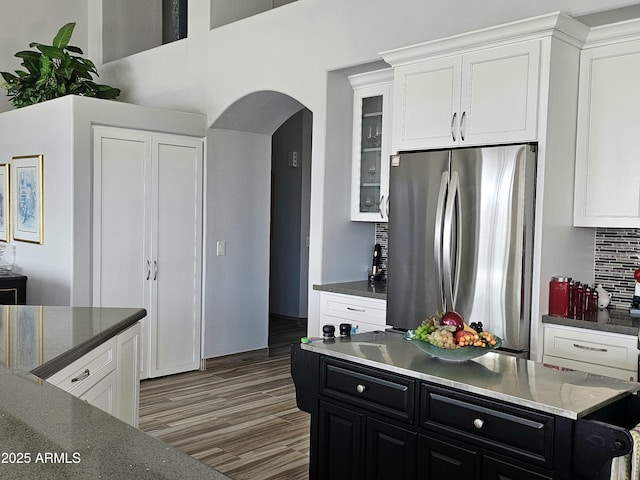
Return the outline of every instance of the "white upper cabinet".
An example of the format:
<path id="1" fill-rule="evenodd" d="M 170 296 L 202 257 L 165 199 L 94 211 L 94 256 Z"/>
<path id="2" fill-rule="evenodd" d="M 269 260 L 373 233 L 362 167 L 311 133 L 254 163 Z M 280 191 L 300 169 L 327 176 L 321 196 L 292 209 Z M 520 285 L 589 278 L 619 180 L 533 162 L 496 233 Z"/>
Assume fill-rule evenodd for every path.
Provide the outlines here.
<path id="1" fill-rule="evenodd" d="M 387 204 L 389 184 L 389 165 L 391 126 L 393 73 L 391 69 L 386 69 L 348 77 L 354 90 L 353 147 L 352 166 L 351 209 L 351 220 L 358 221 L 387 222 Z"/>
<path id="2" fill-rule="evenodd" d="M 638 157 L 638 139 L 640 132 L 640 22 L 636 22 L 637 28 L 636 38 L 616 43 L 598 41 L 600 46 L 586 47 L 581 56 L 576 161 L 574 212 L 574 226 L 640 228 L 640 171 Z"/>
<path id="3" fill-rule="evenodd" d="M 534 141 L 537 137 L 537 120 L 539 88 L 541 42 L 536 40 L 508 45 L 470 53 L 462 56 L 462 72 L 461 117 L 457 127 L 460 144 L 474 144 L 528 141 Z"/>
<path id="4" fill-rule="evenodd" d="M 540 41 L 533 40 L 415 62 L 399 66 L 395 69 L 393 131 L 393 150 L 397 151 L 536 140 L 540 64 Z"/>

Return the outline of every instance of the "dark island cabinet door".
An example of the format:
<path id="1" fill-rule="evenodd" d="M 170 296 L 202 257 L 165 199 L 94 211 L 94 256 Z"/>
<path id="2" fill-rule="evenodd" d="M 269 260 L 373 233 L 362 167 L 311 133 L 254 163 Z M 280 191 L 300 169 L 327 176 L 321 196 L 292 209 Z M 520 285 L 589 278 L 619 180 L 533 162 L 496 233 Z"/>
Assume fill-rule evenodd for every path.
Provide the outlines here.
<path id="1" fill-rule="evenodd" d="M 418 441 L 418 458 L 417 462 L 418 474 L 418 479 L 423 480 L 440 480 L 467 479 L 471 480 L 480 478 L 479 474 L 480 456 L 477 452 L 470 450 L 459 445 L 425 436 L 419 434 Z"/>
<path id="2" fill-rule="evenodd" d="M 364 480 L 363 460 L 364 456 L 364 415 L 355 412 L 320 400 L 319 405 L 318 445 L 318 478 L 322 480 Z"/>
<path id="3" fill-rule="evenodd" d="M 524 469 L 500 460 L 485 456 L 482 461 L 483 467 L 482 480 L 552 480 L 552 477 Z"/>
<path id="4" fill-rule="evenodd" d="M 366 480 L 385 480 L 396 479 L 409 480 L 416 479 L 417 433 L 368 417 L 366 425 L 366 443 L 365 466 Z"/>

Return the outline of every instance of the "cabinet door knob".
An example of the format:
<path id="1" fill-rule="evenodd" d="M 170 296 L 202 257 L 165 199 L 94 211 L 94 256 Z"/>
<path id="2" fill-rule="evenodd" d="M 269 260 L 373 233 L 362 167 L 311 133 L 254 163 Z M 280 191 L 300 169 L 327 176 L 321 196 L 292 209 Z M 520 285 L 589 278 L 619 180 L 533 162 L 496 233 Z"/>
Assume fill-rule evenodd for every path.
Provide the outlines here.
<path id="1" fill-rule="evenodd" d="M 484 422 L 482 419 L 478 418 L 476 418 L 473 423 L 474 425 L 477 429 L 481 429 L 483 427 L 484 423 Z"/>
<path id="2" fill-rule="evenodd" d="M 366 386 L 361 384 L 358 384 L 356 388 L 357 392 L 361 394 L 365 392 L 366 388 Z"/>

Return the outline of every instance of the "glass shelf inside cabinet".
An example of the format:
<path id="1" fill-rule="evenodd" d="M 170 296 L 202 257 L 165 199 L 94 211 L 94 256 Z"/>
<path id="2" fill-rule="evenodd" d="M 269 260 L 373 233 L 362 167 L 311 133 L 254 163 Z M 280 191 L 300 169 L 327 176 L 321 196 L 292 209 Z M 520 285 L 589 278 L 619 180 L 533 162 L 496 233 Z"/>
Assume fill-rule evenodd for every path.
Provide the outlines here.
<path id="1" fill-rule="evenodd" d="M 360 212 L 375 212 L 379 210 L 380 196 L 381 164 L 382 130 L 382 115 L 383 99 L 382 95 L 363 98 L 361 108 L 362 114 L 361 123 L 360 166 Z"/>

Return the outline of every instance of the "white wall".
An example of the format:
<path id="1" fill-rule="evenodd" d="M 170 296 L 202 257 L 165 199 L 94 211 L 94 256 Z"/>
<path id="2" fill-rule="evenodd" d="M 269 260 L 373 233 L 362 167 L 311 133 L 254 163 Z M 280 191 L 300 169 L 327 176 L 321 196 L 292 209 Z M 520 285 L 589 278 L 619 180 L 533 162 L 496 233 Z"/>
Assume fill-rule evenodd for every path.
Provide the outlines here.
<path id="1" fill-rule="evenodd" d="M 300 0 L 290 4 L 210 31 L 207 24 L 211 14 L 209 2 L 189 2 L 189 39 L 102 66 L 102 76 L 112 84 L 125 86 L 123 98 L 136 103 L 207 113 L 211 125 L 237 101 L 254 92 L 269 90 L 283 93 L 299 101 L 313 112 L 313 129 L 309 285 L 309 318 L 318 317 L 318 296 L 311 286 L 317 283 L 365 278 L 371 247 L 375 241 L 372 225 L 350 223 L 348 218 L 350 142 L 350 118 L 333 112 L 348 112 L 350 108 L 340 103 L 349 101 L 341 85 L 345 78 L 337 70 L 379 60 L 380 51 L 447 36 L 558 10 L 577 15 L 628 5 L 634 2 L 617 0 L 584 0 L 578 4 L 570 0 L 543 0 L 536 2 L 489 0 L 481 2 L 425 2 L 421 0 L 400 0 L 393 2 L 381 0 Z M 248 186 L 239 171 L 244 164 L 242 157 L 217 143 L 231 141 L 213 132 L 208 135 L 209 144 L 219 150 L 209 150 L 209 167 L 230 175 L 229 181 L 238 181 L 242 191 Z M 214 281 L 228 290 L 228 298 L 239 299 L 245 292 L 242 282 L 255 271 L 255 267 L 226 269 L 222 275 L 214 270 L 220 266 L 208 264 L 207 285 Z M 224 344 L 207 334 L 205 355 L 217 355 L 244 348 L 246 341 L 241 335 L 231 338 L 228 331 L 223 334 L 229 343 Z M 220 198 L 215 184 L 208 184 L 208 209 Z M 259 306 L 268 289 L 266 283 L 250 301 Z M 90 9 L 91 28 L 99 29 L 99 22 L 91 6 L 102 0 L 91 0 Z M 212 312 L 212 305 L 221 296 L 206 294 L 207 312 Z M 255 113 L 262 116 L 271 104 L 255 104 Z M 242 225 L 224 224 L 237 236 L 244 230 Z M 206 329 L 217 328 L 220 324 L 206 316 Z M 91 47 L 100 50 L 100 44 L 90 42 Z M 224 323 L 234 329 L 234 319 Z M 258 252 L 250 250 L 244 253 L 250 257 Z M 224 301 L 225 311 L 232 305 Z M 243 318 L 245 307 L 237 314 Z"/>
<path id="2" fill-rule="evenodd" d="M 13 156 L 43 154 L 44 226 L 44 241 L 42 245 L 13 241 L 16 251 L 16 270 L 28 276 L 27 293 L 28 304 L 91 306 L 90 246 L 91 242 L 91 190 L 92 186 L 91 151 L 91 127 L 95 124 L 154 130 L 164 132 L 204 137 L 206 131 L 205 116 L 158 110 L 104 100 L 68 96 L 21 109 L 5 112 L 0 115 L 0 158 L 8 163 Z"/>
<path id="3" fill-rule="evenodd" d="M 21 60 L 13 55 L 19 51 L 30 50 L 29 45 L 33 41 L 49 45 L 60 27 L 71 22 L 77 22 L 70 44 L 80 47 L 87 54 L 87 15 L 88 9 L 86 0 L 58 0 L 46 4 L 40 0 L 2 0 L 2 12 L 0 16 L 0 71 L 6 71 L 11 73 L 20 68 Z M 6 90 L 0 90 L 0 112 L 7 111 L 13 108 L 5 96 Z"/>
<path id="4" fill-rule="evenodd" d="M 103 13 L 104 25 L 102 33 L 104 39 L 103 59 L 104 63 L 115 60 L 162 45 L 162 1 L 158 0 L 110 0 L 103 4 Z"/>
<path id="5" fill-rule="evenodd" d="M 340 175 L 349 159 L 337 126 L 328 115 L 328 103 L 336 102 L 332 108 L 339 109 L 338 100 L 329 98 L 333 90 L 328 72 L 378 60 L 380 51 L 558 10 L 575 15 L 585 14 L 634 4 L 628 0 L 541 0 L 534 2 L 499 0 L 452 2 L 426 2 L 422 0 L 350 0 L 302 0 L 210 31 L 210 0 L 194 0 L 189 3 L 189 38 L 102 65 L 102 7 L 106 0 L 87 0 L 90 29 L 88 34 L 89 56 L 97 62 L 101 81 L 124 89 L 122 99 L 143 105 L 205 113 L 211 126 L 233 103 L 249 94 L 265 90 L 281 92 L 297 100 L 313 112 L 310 284 L 348 279 L 347 275 L 356 276 L 367 263 L 373 236 L 372 228 L 348 222 L 341 210 L 333 211 L 348 186 Z M 240 308 L 240 318 L 248 318 L 247 306 L 233 307 L 231 300 L 242 298 L 246 279 L 250 277 L 257 292 L 255 297 L 244 300 L 258 310 L 265 300 L 267 287 L 252 281 L 256 266 L 239 263 L 220 274 L 214 270 L 222 266 L 213 261 L 207 277 L 207 289 L 215 281 L 228 292 L 227 298 L 215 291 L 206 299 L 208 312 L 213 313 L 216 301 L 221 300 L 219 312 L 207 322 L 207 352 L 218 354 L 261 343 L 262 326 L 254 343 L 241 335 L 231 339 L 229 331 L 242 327 L 223 317 L 230 308 Z M 252 155 L 262 158 L 268 155 L 267 143 L 259 153 L 253 137 L 246 145 L 238 145 L 234 134 L 211 131 L 208 135 L 209 145 L 208 169 L 228 176 L 226 182 L 219 179 L 208 188 L 207 209 L 225 204 L 217 189 L 230 190 L 233 181 L 240 179 L 241 191 L 252 185 L 245 180 L 244 147 L 252 149 Z M 39 2 L 35 9 L 43 19 L 75 11 L 70 6 L 83 2 L 50 5 Z M 234 224 L 227 218 L 221 233 L 233 239 L 248 234 L 245 223 Z M 317 295 L 310 289 L 309 316 L 317 314 Z M 1 21 L 18 30 L 24 26 L 5 14 Z M 24 8 L 24 0 L 7 0 L 15 9 Z M 248 244 L 246 258 L 253 259 L 256 251 Z M 207 219 L 209 231 L 217 225 L 212 217 Z M 260 236 L 263 228 L 261 224 L 251 230 Z M 258 106 L 268 110 L 270 104 Z M 221 338 L 213 338 L 217 330 Z M 239 207 L 234 217 L 243 211 Z M 258 280 L 262 272 L 258 267 Z"/>
<path id="6" fill-rule="evenodd" d="M 206 183 L 210 192 L 206 202 L 206 235 L 205 244 L 206 260 L 205 301 L 204 316 L 206 323 L 203 335 L 203 355 L 207 357 L 265 348 L 268 341 L 270 206 L 271 135 L 214 129 L 208 137 L 207 158 L 225 158 L 233 160 L 226 162 L 209 162 L 206 169 Z M 216 256 L 216 241 L 226 241 L 226 256 Z"/>
<path id="7" fill-rule="evenodd" d="M 12 157 L 17 156 L 44 154 L 43 165 L 44 245 L 12 241 L 16 249 L 16 271 L 28 275 L 27 290 L 27 302 L 33 304 L 58 305 L 69 305 L 71 298 L 71 270 L 73 249 L 72 226 L 73 222 L 72 193 L 72 133 L 69 127 L 73 118 L 67 102 L 50 101 L 44 104 L 3 113 L 0 117 L 0 162 L 10 162 Z M 35 275 L 31 275 L 35 271 L 39 272 Z"/>

